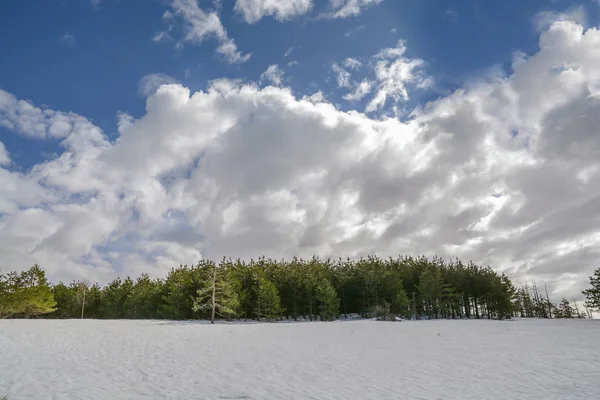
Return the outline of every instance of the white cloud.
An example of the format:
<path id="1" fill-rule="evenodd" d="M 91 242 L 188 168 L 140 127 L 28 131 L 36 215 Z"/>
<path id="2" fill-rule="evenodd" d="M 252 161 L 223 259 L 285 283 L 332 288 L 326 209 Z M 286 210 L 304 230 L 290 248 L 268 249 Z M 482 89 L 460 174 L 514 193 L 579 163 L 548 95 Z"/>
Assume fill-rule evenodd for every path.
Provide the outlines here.
<path id="1" fill-rule="evenodd" d="M 75 38 L 73 34 L 69 33 L 64 33 L 61 37 L 61 42 L 67 46 L 69 47 L 73 47 L 75 44 Z"/>
<path id="2" fill-rule="evenodd" d="M 165 41 L 166 40 L 170 37 L 167 31 L 162 31 L 157 33 L 152 37 L 152 41 L 157 42 Z"/>
<path id="3" fill-rule="evenodd" d="M 406 48 L 404 40 L 399 40 L 395 47 L 382 49 L 373 57 L 374 61 L 368 65 L 373 75 L 372 78 L 359 81 L 352 81 L 350 70 L 356 71 L 363 68 L 363 64 L 355 58 L 348 58 L 343 61 L 343 67 L 336 63 L 332 64 L 332 69 L 335 74 L 339 88 L 353 88 L 351 92 L 342 97 L 349 101 L 358 101 L 375 89 L 375 94 L 365 108 L 368 113 L 381 110 L 390 99 L 395 103 L 408 100 L 409 96 L 408 89 L 411 85 L 418 88 L 427 88 L 432 85 L 432 79 L 424 74 L 423 70 L 424 62 L 419 59 L 411 59 L 405 56 Z"/>
<path id="4" fill-rule="evenodd" d="M 350 93 L 343 96 L 344 99 L 350 101 L 356 101 L 360 100 L 364 97 L 371 92 L 373 86 L 373 82 L 366 80 L 362 80 L 356 87 L 354 91 Z"/>
<path id="5" fill-rule="evenodd" d="M 65 138 L 72 132 L 76 125 L 85 125 L 89 122 L 84 118 L 75 114 L 71 113 L 56 112 L 52 110 L 42 109 L 37 107 L 26 101 L 16 99 L 13 95 L 0 89 L 0 125 L 17 132 L 27 137 L 42 139 L 48 138 L 61 139 Z"/>
<path id="6" fill-rule="evenodd" d="M 160 73 L 155 73 L 151 74 L 147 74 L 141 78 L 138 84 L 138 92 L 142 97 L 147 97 L 155 92 L 160 86 L 168 84 L 178 83 L 178 80 L 168 75 Z"/>
<path id="7" fill-rule="evenodd" d="M 283 76 L 283 71 L 278 67 L 280 66 L 276 65 L 270 65 L 266 71 L 261 74 L 260 79 L 261 83 L 265 82 L 269 82 L 276 86 L 280 86 L 282 84 Z"/>
<path id="8" fill-rule="evenodd" d="M 450 22 L 454 22 L 454 23 L 458 21 L 458 13 L 456 10 L 452 9 L 446 9 L 446 10 L 444 13 L 444 18 L 450 21 Z"/>
<path id="9" fill-rule="evenodd" d="M 362 67 L 362 63 L 356 59 L 354 58 L 346 58 L 343 63 L 344 66 L 349 69 L 354 70 L 360 69 Z"/>
<path id="10" fill-rule="evenodd" d="M 279 21 L 282 22 L 307 13 L 311 10 L 313 4 L 312 0 L 237 0 L 233 10 L 242 15 L 246 22 L 250 24 L 257 22 L 266 16 L 272 16 Z"/>
<path id="11" fill-rule="evenodd" d="M 329 0 L 330 11 L 322 16 L 323 17 L 335 19 L 336 18 L 343 18 L 352 17 L 360 15 L 363 11 L 369 7 L 374 6 L 379 4 L 383 0 Z"/>
<path id="12" fill-rule="evenodd" d="M 351 83 L 350 80 L 351 74 L 343 68 L 341 67 L 336 63 L 332 64 L 332 69 L 336 77 L 337 84 L 339 88 L 345 88 L 350 87 Z"/>
<path id="13" fill-rule="evenodd" d="M 383 256 L 407 253 L 459 257 L 509 272 L 518 283 L 529 279 L 547 283 L 553 297 L 581 298 L 579 291 L 588 284 L 587 276 L 600 262 L 600 141 L 596 133 L 600 118 L 600 99 L 589 95 L 600 86 L 600 32 L 567 22 L 557 22 L 540 36 L 540 50 L 521 61 L 511 75 L 484 80 L 418 109 L 408 121 L 383 117 L 375 119 L 356 111 L 342 112 L 317 93 L 298 100 L 288 88 L 236 83 L 226 80 L 215 80 L 207 90 L 193 93 L 179 84 L 161 86 L 147 99 L 146 113 L 137 120 L 121 114 L 118 140 L 109 142 L 99 129 L 80 116 L 44 109 L 50 115 L 67 115 L 76 122 L 63 141 L 66 152 L 23 173 L 0 168 L 0 255 L 5 269 L 18 269 L 38 261 L 54 280 L 84 277 L 105 280 L 117 274 L 164 273 L 173 266 L 197 261 L 198 257 L 312 256 L 354 256 L 376 253 Z M 2 121 L 8 121 L 13 129 L 29 131 L 32 126 L 18 122 L 38 114 L 21 112 L 21 102 L 5 92 L 0 97 Z M 381 60 L 392 64 L 401 51 L 383 51 Z M 34 118 L 47 128 L 49 120 Z"/>
<path id="14" fill-rule="evenodd" d="M 366 25 L 360 25 L 355 28 L 348 31 L 344 34 L 346 37 L 350 37 L 354 35 L 358 32 L 364 29 L 365 29 Z"/>
<path id="15" fill-rule="evenodd" d="M 422 68 L 424 64 L 422 60 L 418 59 L 410 59 L 403 56 L 406 50 L 404 41 L 400 40 L 395 48 L 387 48 L 380 51 L 375 57 L 377 61 L 374 68 L 377 85 L 377 93 L 367 106 L 366 111 L 371 112 L 375 111 L 383 107 L 389 98 L 395 101 L 408 99 L 408 94 L 407 85 L 411 84 L 417 86 L 425 87 L 430 83 L 430 79 L 422 73 Z"/>
<path id="16" fill-rule="evenodd" d="M 0 144 L 0 166 L 6 165 L 10 164 L 11 160 L 8 152 L 5 147 L 5 146 L 1 141 Z"/>
<path id="17" fill-rule="evenodd" d="M 561 21 L 573 21 L 585 26 L 587 18 L 586 12 L 584 6 L 579 6 L 570 8 L 564 12 L 560 12 L 549 10 L 542 11 L 536 14 L 533 20 L 534 26 L 538 32 L 542 32 L 548 29 L 554 22 Z"/>
<path id="18" fill-rule="evenodd" d="M 201 44 L 208 38 L 215 37 L 218 42 L 217 52 L 222 55 L 228 63 L 243 63 L 249 60 L 251 56 L 251 53 L 244 54 L 239 51 L 233 39 L 229 38 L 226 30 L 223 26 L 219 17 L 216 12 L 206 12 L 198 6 L 197 0 L 172 0 L 171 5 L 175 16 L 182 18 L 184 22 L 184 40 L 190 43 Z M 163 18 L 169 20 L 173 18 L 173 14 L 168 13 Z M 159 34 L 153 38 L 160 40 L 163 38 Z"/>
<path id="19" fill-rule="evenodd" d="M 286 58 L 290 56 L 295 49 L 295 47 L 291 46 L 293 47 L 291 47 L 284 53 L 284 57 Z"/>

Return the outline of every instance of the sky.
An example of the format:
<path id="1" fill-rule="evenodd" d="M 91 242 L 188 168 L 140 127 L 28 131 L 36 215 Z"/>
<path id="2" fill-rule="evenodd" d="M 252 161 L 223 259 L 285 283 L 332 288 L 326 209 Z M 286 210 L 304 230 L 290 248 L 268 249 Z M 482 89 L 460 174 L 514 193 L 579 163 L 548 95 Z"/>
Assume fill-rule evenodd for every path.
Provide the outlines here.
<path id="1" fill-rule="evenodd" d="M 0 269 L 17 271 L 39 262 L 52 281 L 82 279 L 104 283 L 117 276 L 165 276 L 169 268 L 204 258 L 321 257 L 424 255 L 466 259 L 508 274 L 517 283 L 546 284 L 553 300 L 580 300 L 594 269 L 600 266 L 600 99 L 600 5 L 599 1 L 535 0 L 526 1 L 442 0 L 3 0 L 0 4 Z"/>

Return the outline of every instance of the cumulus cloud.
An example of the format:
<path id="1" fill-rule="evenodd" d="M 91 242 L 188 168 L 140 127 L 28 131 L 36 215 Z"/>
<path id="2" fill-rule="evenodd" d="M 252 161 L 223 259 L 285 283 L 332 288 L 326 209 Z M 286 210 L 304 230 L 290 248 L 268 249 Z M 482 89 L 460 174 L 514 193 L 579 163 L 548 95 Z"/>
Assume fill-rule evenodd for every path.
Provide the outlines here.
<path id="1" fill-rule="evenodd" d="M 76 126 L 88 124 L 86 119 L 73 113 L 56 112 L 52 110 L 44 109 L 35 106 L 29 102 L 23 100 L 19 100 L 11 94 L 0 89 L 0 125 L 28 137 L 42 139 L 49 138 L 58 139 L 62 139 L 68 136 Z"/>
<path id="2" fill-rule="evenodd" d="M 141 78 L 138 84 L 138 91 L 141 96 L 147 97 L 155 92 L 159 87 L 163 85 L 168 84 L 179 83 L 176 79 L 168 75 L 160 73 L 154 73 L 152 74 L 147 74 Z"/>
<path id="3" fill-rule="evenodd" d="M 233 10 L 242 15 L 246 22 L 250 24 L 260 21 L 264 16 L 272 16 L 277 20 L 282 22 L 307 13 L 311 10 L 313 4 L 312 0 L 237 0 Z"/>
<path id="4" fill-rule="evenodd" d="M 432 80 L 423 71 L 424 62 L 420 59 L 405 57 L 406 47 L 405 41 L 399 40 L 395 47 L 386 48 L 381 50 L 373 57 L 373 61 L 367 65 L 372 76 L 368 79 L 364 79 L 357 81 L 352 80 L 349 70 L 356 71 L 363 69 L 363 63 L 354 58 L 346 58 L 341 66 L 337 63 L 332 64 L 332 69 L 335 75 L 339 88 L 350 88 L 351 92 L 342 97 L 349 101 L 359 100 L 375 90 L 375 94 L 366 107 L 366 112 L 371 113 L 382 109 L 390 99 L 395 104 L 401 101 L 406 101 L 409 97 L 408 87 L 427 88 L 432 84 Z"/>
<path id="5" fill-rule="evenodd" d="M 5 146 L 1 141 L 0 144 L 0 166 L 10 164 L 11 161 L 10 158 L 9 154 L 5 147 Z"/>
<path id="6" fill-rule="evenodd" d="M 193 93 L 179 84 L 163 85 L 147 98 L 146 113 L 137 120 L 124 115 L 119 125 L 119 138 L 111 142 L 88 121 L 74 126 L 63 140 L 66 152 L 23 173 L 0 168 L 0 252 L 4 268 L 17 269 L 37 261 L 47 268 L 52 279 L 107 279 L 117 274 L 163 274 L 175 264 L 197 261 L 198 257 L 320 256 L 423 254 L 468 259 L 512 274 L 517 283 L 534 280 L 547 283 L 553 297 L 581 298 L 579 291 L 587 285 L 587 276 L 600 262 L 600 141 L 597 135 L 600 113 L 600 99 L 594 94 L 600 86 L 600 32 L 569 22 L 556 22 L 540 36 L 539 50 L 515 66 L 511 75 L 487 79 L 417 109 L 408 121 L 383 117 L 375 119 L 356 111 L 342 112 L 318 94 L 299 99 L 287 88 L 216 80 L 204 91 Z M 20 101 L 9 101 L 2 113 L 19 116 Z M 391 49 L 382 56 L 384 61 L 401 52 Z M 11 129 L 20 130 L 16 117 L 10 117 Z"/>
<path id="7" fill-rule="evenodd" d="M 537 13 L 533 19 L 534 27 L 540 32 L 547 30 L 554 22 L 561 21 L 573 21 L 585 26 L 587 18 L 586 12 L 584 6 L 576 6 L 578 7 L 573 7 L 563 12 L 549 10 L 545 10 Z"/>
<path id="8" fill-rule="evenodd" d="M 260 83 L 269 82 L 273 84 L 273 85 L 278 86 L 282 84 L 283 76 L 283 72 L 278 65 L 274 64 L 269 66 L 267 70 L 261 74 L 260 79 Z"/>
<path id="9" fill-rule="evenodd" d="M 183 21 L 184 37 L 184 41 L 195 44 L 201 44 L 208 38 L 215 38 L 218 42 L 217 52 L 222 55 L 228 63 L 243 63 L 249 60 L 252 55 L 249 53 L 245 54 L 239 51 L 233 39 L 229 38 L 226 30 L 222 24 L 218 14 L 214 11 L 209 12 L 205 11 L 198 6 L 197 0 L 172 0 L 171 5 L 173 13 L 167 13 L 162 17 L 169 21 L 176 17 L 180 17 Z M 159 41 L 165 38 L 166 32 L 161 32 L 154 36 L 153 41 Z"/>
<path id="10" fill-rule="evenodd" d="M 364 10 L 372 6 L 378 5 L 383 0 L 329 0 L 329 6 L 330 10 L 328 13 L 322 14 L 322 17 L 327 18 L 335 19 L 340 18 L 345 18 L 357 16 L 361 14 Z"/>

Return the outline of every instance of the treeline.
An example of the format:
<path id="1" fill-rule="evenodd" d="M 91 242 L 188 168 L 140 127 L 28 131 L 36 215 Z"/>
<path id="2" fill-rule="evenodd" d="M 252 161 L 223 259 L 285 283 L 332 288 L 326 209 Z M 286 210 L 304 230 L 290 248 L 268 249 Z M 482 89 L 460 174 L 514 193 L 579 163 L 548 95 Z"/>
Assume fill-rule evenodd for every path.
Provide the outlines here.
<path id="1" fill-rule="evenodd" d="M 117 278 L 105 286 L 83 282 L 49 284 L 42 269 L 37 265 L 28 271 L 0 276 L 0 317 L 27 318 L 37 316 L 50 318 L 159 319 L 183 320 L 196 319 L 251 319 L 266 320 L 293 319 L 330 320 L 352 314 L 383 319 L 408 318 L 507 318 L 513 316 L 534 317 L 574 317 L 562 305 L 556 306 L 523 288 L 517 290 L 507 276 L 470 262 L 465 264 L 458 260 L 448 262 L 436 257 L 404 257 L 383 259 L 371 257 L 354 260 L 307 259 L 277 260 L 263 258 L 248 261 L 225 259 L 218 263 L 204 259 L 196 265 L 173 268 L 164 279 L 152 279 L 146 273 L 137 278 Z"/>
<path id="2" fill-rule="evenodd" d="M 575 301 L 571 302 L 564 297 L 559 304 L 552 303 L 549 298 L 546 286 L 544 284 L 544 291 L 537 287 L 536 282 L 531 285 L 527 284 L 520 288 L 516 292 L 516 315 L 525 318 L 578 318 L 580 319 L 591 318 L 591 311 L 586 304 L 581 310 Z"/>
<path id="3" fill-rule="evenodd" d="M 19 273 L 15 272 L 11 272 L 5 275 L 0 275 L 0 318 L 14 317 L 22 317 L 27 318 L 42 315 L 55 311 L 56 304 L 52 290 L 45 276 L 45 272 L 37 265 L 35 265 L 27 271 Z"/>

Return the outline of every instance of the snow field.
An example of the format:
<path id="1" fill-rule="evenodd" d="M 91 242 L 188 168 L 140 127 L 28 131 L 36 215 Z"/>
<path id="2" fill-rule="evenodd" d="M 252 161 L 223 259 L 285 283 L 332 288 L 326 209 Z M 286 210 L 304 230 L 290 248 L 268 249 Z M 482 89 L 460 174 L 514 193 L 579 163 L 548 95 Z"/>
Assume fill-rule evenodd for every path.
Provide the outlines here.
<path id="1" fill-rule="evenodd" d="M 600 399 L 600 321 L 581 320 L 451 321 L 381 322 L 355 321 L 324 323 L 251 324 L 215 324 L 168 321 L 38 320 L 1 320 L 0 325 L 0 398 L 5 395 L 11 400 L 37 399 L 41 400 L 236 399 L 539 399 L 549 400 Z"/>

